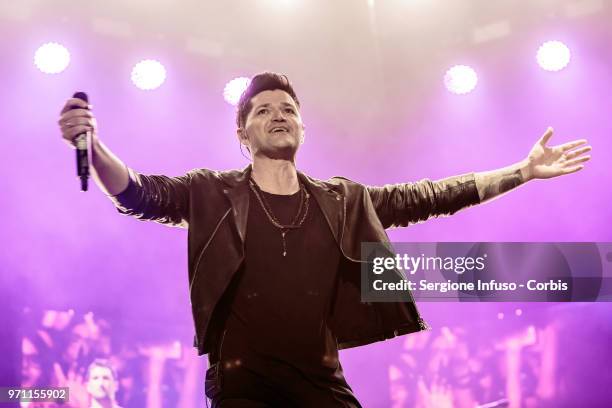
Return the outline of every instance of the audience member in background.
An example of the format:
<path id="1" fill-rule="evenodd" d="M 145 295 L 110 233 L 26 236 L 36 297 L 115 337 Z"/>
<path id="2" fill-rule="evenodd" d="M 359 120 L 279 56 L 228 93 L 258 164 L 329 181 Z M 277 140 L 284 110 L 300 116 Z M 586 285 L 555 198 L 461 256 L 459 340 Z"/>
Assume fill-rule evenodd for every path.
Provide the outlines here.
<path id="1" fill-rule="evenodd" d="M 88 366 L 86 388 L 91 398 L 89 408 L 121 408 L 116 401 L 116 395 L 118 388 L 118 378 L 116 372 L 108 360 L 96 359 Z"/>

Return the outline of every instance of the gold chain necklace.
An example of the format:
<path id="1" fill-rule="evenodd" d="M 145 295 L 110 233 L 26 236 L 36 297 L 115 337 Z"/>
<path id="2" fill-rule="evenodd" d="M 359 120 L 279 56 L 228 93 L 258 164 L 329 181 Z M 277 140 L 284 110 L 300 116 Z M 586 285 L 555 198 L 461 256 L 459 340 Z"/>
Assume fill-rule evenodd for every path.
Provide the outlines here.
<path id="1" fill-rule="evenodd" d="M 281 233 L 283 251 L 282 255 L 286 256 L 287 252 L 285 236 L 291 230 L 300 228 L 304 222 L 308 213 L 309 207 L 309 202 L 310 194 L 305 189 L 302 183 L 300 183 L 300 204 L 297 212 L 290 225 L 283 225 L 274 215 L 271 208 L 262 195 L 260 195 L 260 189 L 252 178 L 249 181 L 249 185 L 256 197 L 265 214 L 272 225 L 279 229 Z"/>

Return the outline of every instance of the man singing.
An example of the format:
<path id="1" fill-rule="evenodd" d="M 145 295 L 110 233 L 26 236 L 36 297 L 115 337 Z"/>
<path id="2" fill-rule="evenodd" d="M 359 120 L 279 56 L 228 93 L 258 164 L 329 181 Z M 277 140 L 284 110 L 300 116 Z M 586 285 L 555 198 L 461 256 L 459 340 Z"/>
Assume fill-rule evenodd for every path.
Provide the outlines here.
<path id="1" fill-rule="evenodd" d="M 492 199 L 534 178 L 549 178 L 579 171 L 590 157 L 583 154 L 591 150 L 584 139 L 553 147 L 546 146 L 553 133 L 549 128 L 523 161 L 502 169 L 483 173 L 472 173 L 439 180 L 371 187 L 339 177 L 324 181 L 314 179 L 296 170 L 296 155 L 305 138 L 299 100 L 286 76 L 267 72 L 255 76 L 237 104 L 237 137 L 253 158 L 246 169 L 219 172 L 199 168 L 179 177 L 143 175 L 129 168 L 99 140 L 95 118 L 85 101 L 68 99 L 59 119 L 63 138 L 72 144 L 78 134 L 91 131 L 93 155 L 92 164 L 95 180 L 123 214 L 189 229 L 189 290 L 195 326 L 195 344 L 200 354 L 208 354 L 210 367 L 206 374 L 206 393 L 215 407 L 361 407 L 344 378 L 337 350 L 355 347 L 428 328 L 412 302 L 368 303 L 360 302 L 360 243 L 389 241 L 384 229 L 455 213 L 459 210 Z"/>

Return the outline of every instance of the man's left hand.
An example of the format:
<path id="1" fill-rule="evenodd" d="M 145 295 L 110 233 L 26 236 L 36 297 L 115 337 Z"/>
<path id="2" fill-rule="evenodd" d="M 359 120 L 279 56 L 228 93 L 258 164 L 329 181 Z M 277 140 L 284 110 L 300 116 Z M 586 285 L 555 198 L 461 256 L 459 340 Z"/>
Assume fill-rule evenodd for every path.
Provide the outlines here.
<path id="1" fill-rule="evenodd" d="M 583 155 L 591 150 L 591 146 L 584 146 L 588 140 L 582 139 L 573 141 L 556 146 L 545 146 L 553 134 L 553 129 L 549 127 L 544 134 L 533 147 L 525 160 L 527 176 L 528 179 L 538 178 L 543 179 L 551 178 L 580 171 L 585 167 L 581 164 L 591 159 L 591 155 Z"/>

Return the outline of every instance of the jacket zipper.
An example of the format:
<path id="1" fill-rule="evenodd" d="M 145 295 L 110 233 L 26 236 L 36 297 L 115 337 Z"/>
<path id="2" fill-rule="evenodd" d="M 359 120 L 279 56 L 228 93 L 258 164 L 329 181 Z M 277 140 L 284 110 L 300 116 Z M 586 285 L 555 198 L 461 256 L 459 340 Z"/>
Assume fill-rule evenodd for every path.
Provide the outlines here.
<path id="1" fill-rule="evenodd" d="M 195 266 L 194 275 L 191 281 L 189 286 L 190 302 L 191 302 L 192 289 L 196 279 L 200 263 L 203 255 L 205 251 L 214 237 L 221 224 L 226 217 L 231 212 L 232 208 L 230 207 L 221 218 L 218 222 L 216 226 L 208 240 L 202 249 L 199 255 Z"/>

